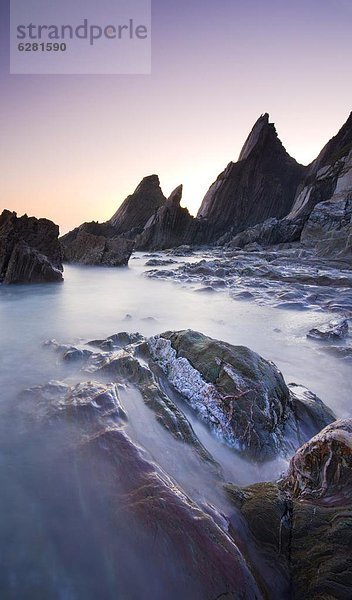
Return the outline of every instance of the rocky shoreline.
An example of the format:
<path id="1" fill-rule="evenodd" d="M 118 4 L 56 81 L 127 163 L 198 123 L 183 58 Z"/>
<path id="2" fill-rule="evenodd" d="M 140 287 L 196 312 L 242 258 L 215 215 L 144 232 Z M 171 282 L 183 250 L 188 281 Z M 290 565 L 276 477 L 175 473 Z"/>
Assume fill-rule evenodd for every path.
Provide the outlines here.
<path id="1" fill-rule="evenodd" d="M 75 463 L 88 460 L 99 466 L 98 482 L 113 530 L 119 531 L 122 516 L 128 527 L 131 544 L 140 544 L 152 553 L 152 587 L 155 569 L 166 552 L 177 568 L 176 579 L 168 571 L 163 590 L 169 589 L 172 597 L 199 598 L 267 598 L 317 598 L 323 595 L 349 599 L 352 563 L 348 549 L 352 541 L 351 486 L 352 452 L 351 419 L 337 420 L 331 410 L 301 385 L 287 385 L 275 366 L 247 348 L 232 346 L 190 330 L 163 333 L 150 338 L 122 332 L 104 339 L 75 344 L 61 344 L 53 340 L 46 343 L 46 348 L 68 364 L 78 384 L 54 381 L 24 391 L 19 398 L 23 411 L 34 419 L 31 429 L 49 428 L 57 438 L 61 425 L 69 420 L 71 433 L 65 444 L 67 460 L 75 455 Z M 122 398 L 126 388 L 139 390 L 140 398 L 167 433 L 181 444 L 186 444 L 204 465 L 213 472 L 229 503 L 227 510 L 192 498 L 155 461 L 151 461 L 131 438 L 128 427 L 130 416 Z M 282 453 L 292 456 L 288 470 L 277 482 L 264 482 L 242 488 L 223 479 L 222 468 L 200 441 L 179 403 L 180 396 L 189 405 L 195 416 L 204 421 L 219 441 L 251 460 L 268 460 L 273 454 Z M 117 549 L 113 549 L 113 560 L 117 560 Z"/>
<path id="2" fill-rule="evenodd" d="M 86 222 L 61 237 L 52 256 L 53 244 L 52 238 L 58 236 L 57 226 L 46 220 L 29 219 L 25 214 L 14 227 L 15 212 L 3 211 L 0 223 L 0 281 L 7 283 L 26 283 L 59 280 L 58 270 L 62 270 L 61 259 L 69 263 L 115 267 L 127 265 L 134 250 L 155 251 L 186 246 L 223 246 L 228 252 L 241 250 L 265 252 L 273 247 L 279 252 L 284 245 L 299 244 L 300 252 L 298 256 L 306 264 L 306 258 L 336 260 L 348 268 L 352 255 L 352 114 L 337 134 L 326 145 L 316 159 L 306 167 L 297 163 L 286 151 L 269 116 L 266 112 L 256 122 L 244 145 L 237 162 L 230 162 L 207 192 L 195 218 L 181 204 L 183 187 L 179 185 L 167 199 L 163 194 L 158 176 L 154 174 L 144 178 L 133 193 L 126 198 L 111 219 L 103 223 Z M 40 241 L 30 232 L 40 226 L 41 230 Z M 8 227 L 13 227 L 16 233 L 10 235 L 16 243 L 9 241 Z"/>
<path id="3" fill-rule="evenodd" d="M 236 345 L 203 333 L 172 324 L 150 335 L 120 331 L 102 339 L 47 341 L 41 350 L 60 364 L 65 376 L 23 389 L 16 400 L 20 410 L 19 429 L 10 450 L 22 459 L 25 447 L 31 495 L 51 493 L 53 508 L 66 506 L 67 538 L 62 542 L 56 518 L 49 518 L 51 504 L 42 503 L 44 517 L 53 529 L 48 536 L 64 545 L 63 568 L 79 563 L 84 541 L 95 541 L 104 558 L 102 589 L 95 590 L 95 597 L 111 597 L 111 590 L 132 588 L 131 598 L 167 598 L 192 600 L 284 598 L 298 600 L 351 599 L 352 547 L 352 418 L 340 419 L 303 381 L 287 382 L 269 355 L 264 357 L 245 345 Z M 84 223 L 59 239 L 59 227 L 50 221 L 4 211 L 0 217 L 0 284 L 62 282 L 63 262 L 87 266 L 88 277 L 97 272 L 93 267 L 123 267 L 132 259 L 142 266 L 138 274 L 144 286 L 163 280 L 184 286 L 195 306 L 201 297 L 211 300 L 226 294 L 236 319 L 235 303 L 257 304 L 290 315 L 314 313 L 318 320 L 302 333 L 307 345 L 338 357 L 338 365 L 352 360 L 352 237 L 352 115 L 310 166 L 299 165 L 286 151 L 266 113 L 260 117 L 253 128 L 237 161 L 229 164 L 208 191 L 195 218 L 182 205 L 182 185 L 165 197 L 157 175 L 146 176 L 107 223 Z M 95 289 L 93 310 L 82 319 L 98 320 L 114 303 L 132 269 L 123 269 L 108 288 L 98 309 Z M 229 481 L 220 447 L 229 462 L 240 460 L 249 468 L 256 464 L 259 474 L 251 485 L 241 486 L 233 470 Z M 70 327 L 87 298 L 75 295 L 73 303 L 62 301 L 64 319 L 71 318 Z M 130 285 L 126 320 L 131 321 L 130 307 L 143 305 L 144 289 Z M 280 478 L 265 482 L 264 468 L 275 461 L 288 466 Z M 145 567 L 146 580 L 134 580 L 135 564 Z M 195 483 L 185 485 L 181 474 L 187 464 Z M 152 440 L 156 425 L 162 444 Z M 168 311 L 172 294 L 162 298 Z M 220 324 L 222 314 L 211 315 Z"/>

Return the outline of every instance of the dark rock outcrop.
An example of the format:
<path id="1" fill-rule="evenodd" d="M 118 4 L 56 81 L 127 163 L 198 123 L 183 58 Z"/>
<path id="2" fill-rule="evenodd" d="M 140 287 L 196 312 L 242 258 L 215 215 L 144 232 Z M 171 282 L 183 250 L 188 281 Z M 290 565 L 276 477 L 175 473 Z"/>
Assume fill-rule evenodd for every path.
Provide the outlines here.
<path id="1" fill-rule="evenodd" d="M 352 565 L 350 549 L 352 542 L 352 513 L 351 506 L 352 486 L 352 420 L 348 419 L 332 423 L 296 452 L 291 462 L 288 474 L 280 483 L 260 483 L 241 489 L 232 485 L 226 486 L 230 498 L 241 514 L 251 536 L 260 550 L 256 558 L 259 578 L 269 592 L 281 590 L 281 597 L 291 597 L 306 600 L 313 598 L 336 598 L 347 600 L 351 597 Z M 245 547 L 240 544 L 240 549 L 250 558 L 250 543 Z M 237 522 L 232 531 L 233 538 L 237 537 Z"/>
<path id="2" fill-rule="evenodd" d="M 306 245 L 315 247 L 318 256 L 325 257 L 342 258 L 351 259 L 352 255 L 352 178 L 351 183 L 347 198 L 339 199 L 334 197 L 329 201 L 323 202 L 316 205 L 312 211 L 302 231 L 301 241 Z"/>
<path id="3" fill-rule="evenodd" d="M 164 203 L 166 199 L 162 192 L 159 179 L 157 175 L 151 175 L 143 179 L 136 189 L 134 193 L 127 197 L 110 220 L 109 222 L 114 228 L 117 234 L 125 233 L 133 231 L 138 232 L 142 231 L 148 221 Z"/>
<path id="4" fill-rule="evenodd" d="M 0 281 L 7 284 L 18 283 L 37 283 L 62 281 L 62 250 L 58 238 L 60 229 L 52 221 L 45 219 L 38 219 L 24 215 L 18 218 L 16 213 L 4 210 L 0 217 Z"/>
<path id="5" fill-rule="evenodd" d="M 65 261 L 90 265 L 120 266 L 127 265 L 134 248 L 134 240 L 142 231 L 148 220 L 164 203 L 165 199 L 160 187 L 158 175 L 151 175 L 143 179 L 132 195 L 128 196 L 111 219 L 103 223 L 94 222 L 84 223 L 61 238 L 64 250 Z"/>
<path id="6" fill-rule="evenodd" d="M 182 185 L 174 190 L 168 199 L 151 218 L 147 222 L 142 233 L 136 238 L 136 250 L 158 250 L 171 248 L 183 245 L 196 244 L 206 240 L 206 224 L 203 220 L 194 219 L 186 208 L 182 208 L 180 204 L 182 197 Z"/>
<path id="7" fill-rule="evenodd" d="M 291 452 L 327 424 L 334 420 L 334 415 L 322 402 L 307 390 L 294 386 L 290 389 L 286 384 L 281 374 L 273 363 L 267 361 L 249 349 L 212 339 L 197 332 L 186 330 L 177 332 L 167 332 L 148 340 L 148 346 L 153 358 L 161 368 L 174 388 L 181 394 L 200 417 L 228 444 L 239 451 L 259 460 L 269 459 L 279 453 Z"/>
<path id="8" fill-rule="evenodd" d="M 243 232 L 230 231 L 218 241 L 222 244 L 231 243 L 232 246 L 243 247 L 247 244 L 255 242 L 264 245 L 272 245 L 301 240 L 304 245 L 316 248 L 318 255 L 325 256 L 350 257 L 352 244 L 351 216 L 352 210 L 352 112 L 347 121 L 335 137 L 329 141 L 316 160 L 302 172 L 302 178 L 296 194 L 285 216 L 281 219 L 279 214 L 274 214 L 272 219 L 263 220 L 253 227 L 245 227 Z"/>
<path id="9" fill-rule="evenodd" d="M 219 245 L 227 245 L 234 248 L 243 248 L 249 244 L 256 244 L 264 246 L 269 246 L 283 243 L 300 241 L 303 224 L 301 221 L 284 219 L 271 218 L 239 233 L 233 236 L 231 233 L 227 233 L 218 240 Z"/>
<path id="10" fill-rule="evenodd" d="M 95 235 L 86 231 L 83 225 L 78 230 L 75 238 L 68 243 L 66 238 L 62 238 L 64 249 L 66 262 L 78 263 L 88 265 L 101 265 L 114 267 L 127 265 L 134 247 L 134 242 L 122 236 L 118 236 L 110 238 L 103 235 Z M 72 232 L 68 235 L 72 236 Z"/>
<path id="11" fill-rule="evenodd" d="M 206 195 L 198 212 L 198 216 L 206 219 L 213 225 L 218 236 L 230 230 L 235 234 L 264 221 L 269 218 L 281 218 L 288 214 L 293 204 L 299 186 L 303 180 L 306 169 L 289 156 L 278 137 L 274 124 L 269 123 L 269 115 L 265 114 L 258 119 L 251 132 L 240 154 L 238 162 L 229 164 L 225 170 L 210 188 Z"/>

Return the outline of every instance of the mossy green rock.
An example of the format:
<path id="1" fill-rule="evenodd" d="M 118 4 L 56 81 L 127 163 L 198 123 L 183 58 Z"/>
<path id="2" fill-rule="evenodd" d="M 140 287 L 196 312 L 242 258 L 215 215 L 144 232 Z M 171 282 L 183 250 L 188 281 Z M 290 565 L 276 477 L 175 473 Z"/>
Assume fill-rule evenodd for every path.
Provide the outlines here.
<path id="1" fill-rule="evenodd" d="M 291 462 L 288 475 L 278 483 L 261 483 L 241 489 L 232 485 L 227 485 L 226 490 L 230 499 L 246 522 L 254 543 L 259 549 L 255 562 L 264 592 L 272 597 L 272 569 L 281 591 L 276 597 L 292 598 L 296 600 L 350 600 L 352 596 L 352 506 L 351 501 L 352 479 L 352 418 L 334 422 L 297 451 Z M 234 538 L 238 535 L 230 530 Z M 253 554 L 246 558 L 253 560 Z"/>

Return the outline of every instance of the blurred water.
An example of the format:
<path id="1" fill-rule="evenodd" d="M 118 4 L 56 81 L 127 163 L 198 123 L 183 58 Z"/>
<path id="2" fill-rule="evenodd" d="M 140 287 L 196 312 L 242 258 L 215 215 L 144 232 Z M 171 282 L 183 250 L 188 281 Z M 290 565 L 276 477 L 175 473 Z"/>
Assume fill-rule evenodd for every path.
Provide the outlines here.
<path id="1" fill-rule="evenodd" d="M 35 429 L 32 437 L 18 398 L 19 392 L 30 386 L 68 377 L 69 373 L 56 354 L 43 346 L 43 341 L 54 338 L 65 343 L 106 337 L 119 331 L 140 332 L 147 336 L 171 329 L 191 328 L 234 344 L 246 345 L 277 364 L 288 382 L 302 383 L 316 393 L 340 416 L 350 416 L 352 362 L 325 353 L 319 344 L 305 338 L 309 329 L 327 320 L 329 315 L 307 311 L 283 311 L 251 303 L 231 300 L 226 293 L 208 294 L 194 293 L 186 286 L 144 277 L 145 259 L 138 253 L 127 269 L 112 269 L 66 266 L 65 283 L 33 286 L 0 286 L 0 471 L 2 491 L 0 497 L 0 598 L 57 598 L 65 600 L 99 598 L 142 598 L 143 594 L 127 594 L 128 577 L 121 577 L 118 584 L 111 572 L 111 561 L 105 552 L 111 542 L 108 524 L 103 525 L 103 535 L 86 527 L 99 515 L 104 520 L 104 509 L 95 498 L 96 488 L 85 509 L 79 494 L 79 478 L 89 479 L 88 473 L 74 474 L 72 465 L 60 464 L 58 446 L 65 443 L 66 430 L 59 430 L 55 442 L 41 430 Z M 129 417 L 128 433 L 197 503 L 210 502 L 226 512 L 226 503 L 218 476 L 196 457 L 195 453 L 175 440 L 157 423 L 152 412 L 145 407 L 137 392 L 127 391 L 121 396 Z M 285 461 L 280 459 L 264 466 L 249 464 L 219 442 L 186 406 L 182 406 L 202 442 L 222 466 L 224 479 L 242 484 L 275 478 L 285 469 Z M 139 554 L 126 547 L 122 561 L 125 570 L 141 567 Z M 38 459 L 44 452 L 48 460 L 41 466 Z M 48 468 L 56 470 L 54 484 Z M 72 543 L 77 546 L 72 557 Z M 28 433 L 23 437 L 23 426 Z"/>

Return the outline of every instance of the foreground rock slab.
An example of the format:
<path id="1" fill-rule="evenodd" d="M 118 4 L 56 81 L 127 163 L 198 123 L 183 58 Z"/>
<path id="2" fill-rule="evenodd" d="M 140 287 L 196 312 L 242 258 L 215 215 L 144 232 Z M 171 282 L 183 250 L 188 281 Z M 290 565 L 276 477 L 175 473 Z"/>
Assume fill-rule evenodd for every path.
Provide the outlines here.
<path id="1" fill-rule="evenodd" d="M 126 383 L 134 386 L 139 390 L 146 405 L 155 410 L 157 420 L 175 437 L 193 446 L 203 459 L 211 462 L 211 458 L 196 436 L 191 425 L 177 402 L 180 396 L 206 424 L 220 440 L 247 457 L 260 461 L 270 460 L 278 455 L 289 456 L 302 444 L 336 418 L 331 410 L 311 392 L 302 386 L 294 384 L 287 385 L 277 367 L 246 347 L 232 345 L 191 330 L 164 333 L 147 339 L 138 334 L 129 334 L 122 332 L 104 340 L 96 340 L 80 347 L 50 343 L 68 361 L 79 360 L 85 373 L 103 374 L 109 377 L 111 382 Z"/>
<path id="2" fill-rule="evenodd" d="M 274 592 L 272 580 L 274 575 L 276 590 L 280 590 L 283 597 L 290 597 L 306 600 L 314 598 L 337 598 L 344 600 L 351 598 L 352 588 L 352 560 L 350 550 L 352 542 L 352 510 L 351 506 L 352 478 L 352 419 L 338 420 L 326 428 L 296 452 L 291 461 L 288 475 L 278 483 L 261 483 L 241 489 L 231 485 L 226 486 L 229 496 L 244 518 L 249 533 L 261 548 L 258 566 L 265 588 Z M 275 566 L 275 575 L 267 565 Z"/>
<path id="3" fill-rule="evenodd" d="M 21 396 L 22 408 L 36 420 L 28 431 L 28 437 L 35 435 L 40 439 L 44 428 L 48 449 L 28 444 L 32 452 L 29 458 L 33 488 L 30 492 L 33 498 L 45 488 L 45 504 L 43 511 L 45 519 L 49 499 L 65 517 L 65 523 L 51 533 L 58 547 L 67 548 L 68 556 L 63 557 L 67 593 L 73 593 L 77 586 L 76 575 L 83 557 L 89 568 L 84 570 L 85 582 L 79 582 L 82 590 L 89 588 L 88 598 L 103 597 L 162 599 L 191 598 L 197 600 L 221 598 L 260 600 L 263 596 L 249 568 L 231 537 L 217 525 L 213 518 L 196 505 L 147 455 L 127 434 L 128 415 L 120 400 L 118 385 L 89 381 L 71 387 L 60 381 L 29 389 Z M 53 521 L 48 521 L 47 527 L 53 527 Z"/>
<path id="4" fill-rule="evenodd" d="M 298 394 L 295 386 L 290 390 L 276 366 L 246 347 L 236 346 L 210 338 L 192 330 L 186 330 L 177 332 L 166 332 L 147 341 L 152 357 L 160 366 L 176 390 L 181 393 L 200 417 L 205 421 L 218 437 L 237 450 L 257 460 L 267 460 L 278 454 L 292 451 L 324 426 L 334 420 L 334 415 L 322 402 L 309 392 Z M 298 416 L 302 411 L 306 414 L 304 420 Z"/>

